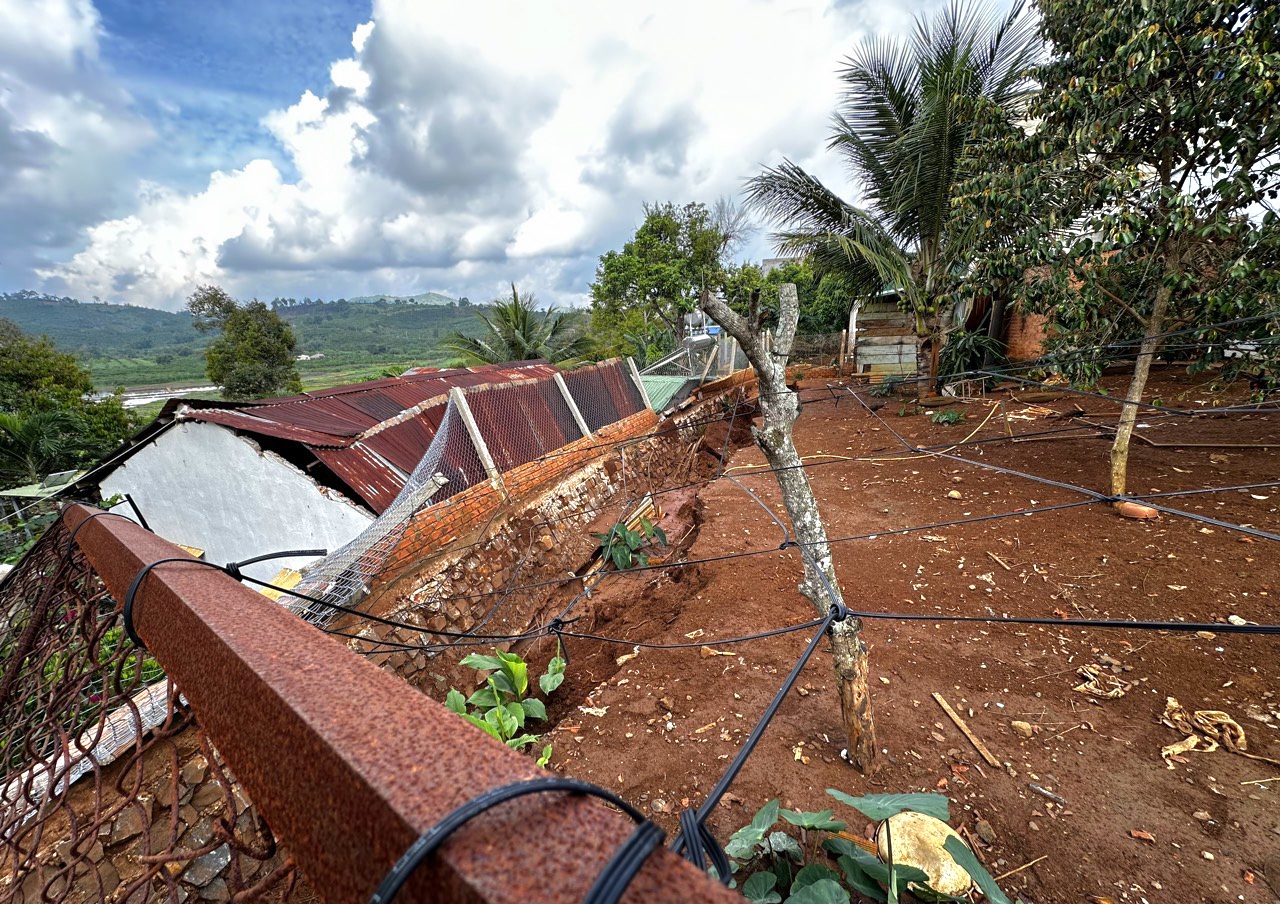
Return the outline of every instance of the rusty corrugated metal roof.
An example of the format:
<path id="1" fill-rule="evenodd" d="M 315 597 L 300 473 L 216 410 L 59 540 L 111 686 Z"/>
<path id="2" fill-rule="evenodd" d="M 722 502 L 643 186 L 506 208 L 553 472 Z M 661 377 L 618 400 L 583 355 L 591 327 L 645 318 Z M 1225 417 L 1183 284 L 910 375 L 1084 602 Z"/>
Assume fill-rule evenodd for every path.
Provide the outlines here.
<path id="1" fill-rule="evenodd" d="M 402 489 L 406 475 L 414 470 L 431 443 L 446 411 L 445 398 L 451 388 L 498 384 L 527 384 L 530 388 L 519 393 L 522 403 L 513 413 L 519 420 L 494 419 L 493 427 L 498 445 L 505 449 L 526 444 L 531 440 L 560 444 L 564 412 L 540 413 L 518 418 L 527 407 L 539 408 L 538 397 L 549 398 L 553 388 L 539 389 L 535 381 L 545 381 L 559 371 L 542 360 L 452 369 L 419 368 L 400 376 L 252 403 L 201 402 L 181 409 L 181 417 L 218 424 L 249 434 L 302 444 L 375 512 L 381 513 Z M 525 452 L 512 449 L 509 458 L 527 460 Z M 535 425 L 536 438 L 516 436 Z"/>

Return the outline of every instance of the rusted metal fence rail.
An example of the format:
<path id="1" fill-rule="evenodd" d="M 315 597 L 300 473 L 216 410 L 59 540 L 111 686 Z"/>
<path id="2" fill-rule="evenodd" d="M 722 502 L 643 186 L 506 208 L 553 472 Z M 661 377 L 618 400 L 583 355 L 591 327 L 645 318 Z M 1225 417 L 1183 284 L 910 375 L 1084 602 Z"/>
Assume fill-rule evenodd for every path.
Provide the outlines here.
<path id="1" fill-rule="evenodd" d="M 317 893 L 331 902 L 367 900 L 396 860 L 422 833 L 455 808 L 487 790 L 545 774 L 526 757 L 467 727 L 452 713 L 351 652 L 325 634 L 227 576 L 193 561 L 158 565 L 142 580 L 135 597 L 132 622 L 148 651 L 182 692 L 196 721 Z M 409 879 L 398 901 L 580 901 L 632 827 L 626 818 L 592 799 L 553 792 L 512 801 L 471 821 Z M 63 518 L 85 560 L 114 600 L 121 600 L 144 566 L 161 559 L 185 556 L 178 548 L 122 517 L 98 517 L 86 506 L 70 506 Z M 625 892 L 624 901 L 733 901 L 741 899 L 662 847 L 651 856 Z"/>

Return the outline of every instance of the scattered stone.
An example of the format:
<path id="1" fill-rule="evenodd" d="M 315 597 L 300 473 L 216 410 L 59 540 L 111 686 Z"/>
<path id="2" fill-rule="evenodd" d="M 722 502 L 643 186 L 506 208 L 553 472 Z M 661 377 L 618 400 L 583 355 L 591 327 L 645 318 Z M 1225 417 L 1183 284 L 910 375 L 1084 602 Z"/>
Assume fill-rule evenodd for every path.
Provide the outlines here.
<path id="1" fill-rule="evenodd" d="M 230 864 L 231 855 L 228 844 L 224 844 L 213 851 L 194 860 L 183 875 L 184 881 L 200 888 L 207 886 Z"/>
<path id="2" fill-rule="evenodd" d="M 1212 818 L 1209 812 L 1202 810 L 1198 810 L 1192 813 L 1194 819 L 1203 822 L 1208 821 Z"/>
<path id="3" fill-rule="evenodd" d="M 120 844 L 140 835 L 149 826 L 149 820 L 145 819 L 142 810 L 136 806 L 127 806 L 113 822 L 107 844 L 114 845 Z"/>
<path id="4" fill-rule="evenodd" d="M 1034 732 L 1032 725 L 1024 721 L 1015 721 L 1011 721 L 1011 727 L 1016 734 L 1024 738 L 1029 739 L 1033 736 Z"/>
<path id="5" fill-rule="evenodd" d="M 202 755 L 197 755 L 190 760 L 182 767 L 181 774 L 182 781 L 189 785 L 198 785 L 204 781 L 208 774 L 209 766 L 207 759 Z"/>
<path id="6" fill-rule="evenodd" d="M 1211 852 L 1207 851 L 1202 851 L 1201 857 L 1202 856 L 1204 860 L 1211 861 L 1215 860 L 1215 856 Z"/>
<path id="7" fill-rule="evenodd" d="M 984 819 L 977 819 L 975 826 L 976 833 L 981 840 L 988 844 L 994 844 L 997 838 L 997 835 L 994 829 L 988 821 Z"/>
<path id="8" fill-rule="evenodd" d="M 227 901 L 230 897 L 226 881 L 220 878 L 216 878 L 198 892 L 201 899 L 213 901 Z"/>
<path id="9" fill-rule="evenodd" d="M 207 782 L 199 787 L 194 793 L 191 800 L 192 805 L 198 810 L 202 810 L 224 799 L 223 789 L 218 782 Z"/>
<path id="10" fill-rule="evenodd" d="M 947 498 L 952 499 L 961 499 L 962 495 L 960 491 L 953 489 L 947 493 Z"/>
<path id="11" fill-rule="evenodd" d="M 1040 826 L 1036 821 L 1032 820 L 1029 823 L 1030 830 L 1035 831 L 1040 831 Z"/>

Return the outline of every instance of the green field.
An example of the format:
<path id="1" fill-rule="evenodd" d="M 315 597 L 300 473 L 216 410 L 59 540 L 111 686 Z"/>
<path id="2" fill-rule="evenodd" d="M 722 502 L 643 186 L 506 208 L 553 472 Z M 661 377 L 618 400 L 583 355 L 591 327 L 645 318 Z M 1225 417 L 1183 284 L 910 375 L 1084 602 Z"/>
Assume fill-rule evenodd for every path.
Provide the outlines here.
<path id="1" fill-rule="evenodd" d="M 210 338 L 194 329 L 190 315 L 131 306 L 80 302 L 23 292 L 0 296 L 0 317 L 11 319 L 28 333 L 49 336 L 60 349 L 76 353 L 91 373 L 99 390 L 192 386 L 205 384 L 203 352 Z M 391 369 L 398 373 L 411 366 L 444 366 L 452 357 L 438 348 L 441 338 L 454 330 L 475 334 L 480 326 L 475 307 L 379 301 L 363 304 L 340 301 L 288 307 L 279 312 L 293 326 L 297 339 L 297 354 L 324 354 L 324 359 L 298 362 L 298 369 L 308 390 L 379 377 Z"/>

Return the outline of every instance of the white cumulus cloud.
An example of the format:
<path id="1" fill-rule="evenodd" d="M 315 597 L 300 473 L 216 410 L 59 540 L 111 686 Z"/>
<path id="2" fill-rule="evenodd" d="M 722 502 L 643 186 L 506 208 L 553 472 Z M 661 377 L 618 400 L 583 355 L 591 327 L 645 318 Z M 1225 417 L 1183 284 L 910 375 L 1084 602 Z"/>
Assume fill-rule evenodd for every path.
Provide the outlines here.
<path id="1" fill-rule="evenodd" d="M 707 201 L 734 192 L 763 165 L 790 156 L 843 187 L 843 176 L 823 149 L 840 60 L 867 32 L 903 23 L 907 12 L 868 3 L 839 5 L 819 0 L 663 0 L 642 4 L 585 4 L 571 0 L 445 4 L 382 0 L 353 36 L 351 57 L 332 62 L 329 82 L 263 120 L 292 169 L 286 174 L 266 159 L 230 161 L 198 192 L 186 194 L 143 182 L 127 214 L 98 221 L 74 255 L 40 270 L 41 277 L 73 294 L 176 308 L 197 283 L 218 282 L 237 294 L 335 296 L 363 291 L 410 292 L 436 288 L 483 299 L 514 279 L 548 301 L 580 302 L 599 253 L 622 242 L 639 220 L 644 200 Z M 79 48 L 93 46 L 92 16 L 85 37 Z"/>

